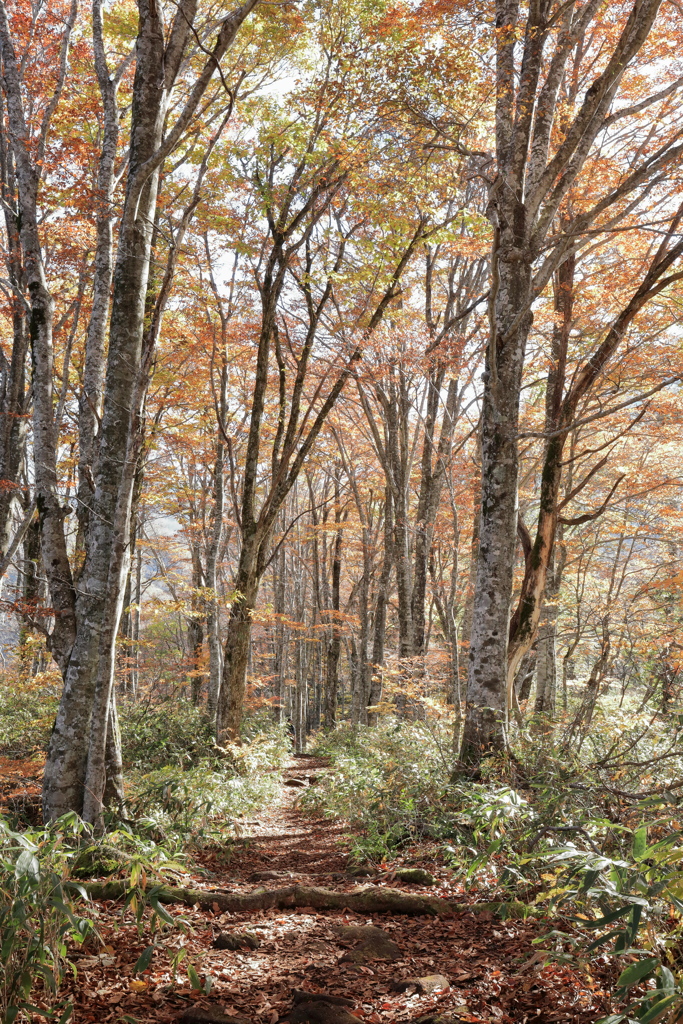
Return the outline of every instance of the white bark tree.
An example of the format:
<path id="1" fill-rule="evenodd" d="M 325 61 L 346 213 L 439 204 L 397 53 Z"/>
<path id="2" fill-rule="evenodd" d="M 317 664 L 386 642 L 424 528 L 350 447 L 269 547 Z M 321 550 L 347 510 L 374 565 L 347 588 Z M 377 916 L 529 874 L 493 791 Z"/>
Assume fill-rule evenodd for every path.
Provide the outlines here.
<path id="1" fill-rule="evenodd" d="M 630 120 L 668 100 L 682 85 L 678 79 L 635 104 L 618 105 L 622 83 L 648 40 L 662 0 L 639 0 L 617 7 L 622 28 L 609 49 L 598 22 L 603 10 L 599 0 L 582 3 L 534 0 L 525 15 L 518 0 L 496 0 L 495 175 L 489 181 L 488 215 L 494 230 L 491 258 L 490 324 L 482 415 L 482 489 L 480 535 L 469 660 L 467 716 L 461 753 L 462 761 L 475 766 L 486 752 L 505 748 L 507 720 L 508 637 L 517 528 L 518 422 L 526 345 L 533 318 L 532 306 L 559 267 L 586 244 L 590 233 L 612 231 L 679 162 L 682 154 L 681 132 L 672 117 L 660 118 L 656 143 L 644 154 L 634 145 L 634 155 L 615 184 L 609 182 L 591 202 L 575 204 L 567 219 L 558 224 L 560 211 L 598 148 L 609 149 L 612 130 L 622 132 Z M 585 88 L 584 76 L 593 75 L 594 58 L 602 68 L 580 101 L 568 103 L 577 80 Z M 603 45 L 602 56 L 597 58 L 596 45 Z"/>
<path id="2" fill-rule="evenodd" d="M 155 339 L 144 345 L 149 270 L 159 176 L 163 163 L 182 141 L 223 58 L 242 24 L 260 0 L 248 0 L 222 17 L 199 72 L 188 82 L 188 58 L 197 55 L 197 0 L 180 0 L 170 26 L 165 25 L 163 11 L 156 3 L 140 0 L 125 197 L 120 219 L 114 267 L 111 231 L 112 177 L 117 148 L 116 78 L 106 66 L 99 1 L 93 7 L 93 39 L 96 69 L 103 100 L 104 132 L 100 164 L 93 309 L 87 336 L 83 394 L 80 412 L 80 519 L 84 561 L 75 587 L 69 562 L 56 470 L 56 427 L 52 397 L 52 335 L 53 303 L 46 277 L 39 227 L 38 199 L 46 136 L 66 80 L 69 46 L 78 6 L 74 0 L 62 35 L 58 81 L 43 119 L 35 146 L 26 120 L 22 76 L 6 7 L 0 3 L 0 46 L 9 138 L 15 164 L 25 277 L 30 305 L 30 339 L 33 359 L 35 488 L 41 526 L 42 554 L 54 617 L 49 646 L 64 676 L 65 685 L 50 744 L 44 776 L 43 802 L 46 821 L 72 809 L 93 823 L 101 819 L 107 774 L 117 773 L 116 717 L 113 702 L 114 649 L 121 613 L 128 565 L 132 498 L 141 440 L 140 421 Z M 187 95 L 175 117 L 169 117 L 171 92 L 181 80 Z"/>

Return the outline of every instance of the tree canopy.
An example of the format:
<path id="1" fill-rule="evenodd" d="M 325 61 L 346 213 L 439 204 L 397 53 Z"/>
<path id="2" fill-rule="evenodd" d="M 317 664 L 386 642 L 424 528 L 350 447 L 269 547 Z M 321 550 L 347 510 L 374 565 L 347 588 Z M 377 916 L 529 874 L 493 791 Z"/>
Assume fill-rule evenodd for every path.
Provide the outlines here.
<path id="1" fill-rule="evenodd" d="M 0 168 L 3 214 L 0 544 L 7 616 L 20 672 L 58 672 L 64 686 L 44 774 L 44 808 L 48 819 L 72 809 L 97 824 L 106 804 L 124 804 L 116 700 L 186 687 L 189 700 L 205 708 L 219 742 L 238 737 L 245 709 L 261 705 L 293 721 L 299 745 L 309 731 L 345 720 L 373 725 L 387 709 L 412 717 L 435 705 L 454 715 L 456 756 L 473 770 L 540 720 L 551 731 L 560 718 L 581 743 L 603 693 L 614 687 L 636 704 L 661 688 L 663 705 L 674 702 L 679 670 L 678 465 L 681 239 L 680 10 L 660 0 L 537 2 L 246 2 L 229 10 L 202 3 L 14 4 L 0 5 Z"/>

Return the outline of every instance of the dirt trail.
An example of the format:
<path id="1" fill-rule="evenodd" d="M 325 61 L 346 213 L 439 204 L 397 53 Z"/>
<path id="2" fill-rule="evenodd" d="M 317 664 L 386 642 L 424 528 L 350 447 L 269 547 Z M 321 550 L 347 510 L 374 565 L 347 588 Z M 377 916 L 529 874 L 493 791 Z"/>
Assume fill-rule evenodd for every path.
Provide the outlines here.
<path id="1" fill-rule="evenodd" d="M 347 911 L 317 911 L 307 907 L 209 915 L 195 911 L 189 914 L 198 933 L 188 945 L 199 976 L 212 975 L 215 987 L 204 999 L 185 990 L 164 991 L 164 973 L 150 973 L 147 991 L 137 994 L 135 1007 L 127 1000 L 124 1011 L 141 1023 L 183 1017 L 186 1022 L 226 1018 L 265 1024 L 288 1021 L 294 1024 L 340 1024 L 357 1019 L 373 1023 L 415 1021 L 445 1024 L 465 1022 L 590 1024 L 608 1008 L 600 989 L 566 968 L 529 963 L 537 952 L 531 941 L 548 929 L 547 923 L 506 921 L 468 911 L 464 894 L 447 869 L 437 870 L 436 886 L 409 886 L 390 879 L 376 881 L 381 885 L 462 902 L 463 910 L 448 917 L 358 914 Z M 261 886 L 268 889 L 295 883 L 316 885 L 342 892 L 358 887 L 359 879 L 349 875 L 343 824 L 304 816 L 296 805 L 303 791 L 325 768 L 325 761 L 295 756 L 285 771 L 281 797 L 275 805 L 243 822 L 228 863 L 206 862 L 213 876 L 203 880 L 204 887 L 246 892 Z M 248 942 L 256 948 L 214 949 L 218 935 L 226 941 Z M 294 1000 L 301 991 L 332 996 L 337 1002 Z M 384 938 L 367 930 L 380 928 Z M 111 1019 L 119 1019 L 123 1005 Z"/>
<path id="2" fill-rule="evenodd" d="M 148 1024 L 177 1020 L 197 1024 L 211 1020 L 220 1024 L 340 1024 L 420 1021 L 424 1024 L 454 1024 L 463 1022 L 591 1024 L 609 1008 L 598 984 L 561 965 L 540 966 L 532 940 L 550 929 L 549 922 L 502 921 L 489 914 L 474 914 L 467 909 L 467 897 L 447 869 L 430 866 L 437 877 L 433 886 L 406 885 L 388 877 L 373 879 L 376 885 L 460 902 L 463 910 L 446 916 L 360 915 L 347 910 L 319 911 L 306 907 L 228 913 L 175 906 L 170 911 L 190 923 L 192 933 L 160 940 L 148 970 L 136 977 L 131 969 L 150 940 L 120 920 L 121 904 L 100 901 L 100 932 L 106 943 L 105 953 L 96 948 L 76 954 L 77 976 L 71 985 L 75 1001 L 74 1024 L 117 1022 Z M 204 870 L 185 884 L 199 888 L 244 893 L 296 884 L 320 886 L 342 893 L 357 888 L 360 879 L 350 876 L 343 824 L 305 816 L 296 805 L 302 792 L 325 768 L 325 761 L 295 756 L 286 769 L 280 798 L 273 806 L 240 823 L 238 840 L 227 849 L 202 858 Z M 184 978 L 189 960 L 202 981 L 213 979 L 208 996 L 193 990 Z M 173 946 L 186 948 L 187 955 L 175 973 L 170 962 Z"/>
<path id="3" fill-rule="evenodd" d="M 277 803 L 259 814 L 240 823 L 238 829 L 242 834 L 236 844 L 235 853 L 230 862 L 230 874 L 235 881 L 256 881 L 252 877 L 256 872 L 265 871 L 288 873 L 298 878 L 314 876 L 318 884 L 326 883 L 347 870 L 348 855 L 342 845 L 344 834 L 343 823 L 315 819 L 302 815 L 296 806 L 303 791 L 327 769 L 327 760 L 309 756 L 298 756 L 291 759 L 285 770 L 281 795 Z"/>

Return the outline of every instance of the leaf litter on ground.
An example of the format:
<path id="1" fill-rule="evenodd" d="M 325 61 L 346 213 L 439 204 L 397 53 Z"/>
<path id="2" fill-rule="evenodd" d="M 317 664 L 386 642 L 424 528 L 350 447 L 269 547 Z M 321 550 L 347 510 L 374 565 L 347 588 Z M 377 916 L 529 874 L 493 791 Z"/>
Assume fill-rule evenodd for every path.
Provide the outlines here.
<path id="1" fill-rule="evenodd" d="M 552 924 L 541 919 L 509 920 L 467 909 L 477 896 L 453 879 L 450 869 L 429 863 L 441 897 L 462 903 L 462 910 L 447 916 L 360 915 L 349 911 L 317 911 L 309 907 L 230 913 L 175 906 L 166 908 L 172 918 L 182 920 L 183 928 L 166 927 L 150 944 L 130 914 L 122 919 L 120 902 L 98 902 L 97 930 L 105 948 L 73 949 L 71 956 L 75 970 L 66 983 L 74 1003 L 73 1024 L 107 1024 L 121 1021 L 156 1024 L 180 1020 L 250 1021 L 271 1024 L 290 1018 L 296 991 L 350 1001 L 349 1015 L 372 1024 L 399 1022 L 498 1024 L 590 1024 L 610 1011 L 609 990 L 614 982 L 614 965 L 606 956 L 593 961 L 590 974 L 563 963 L 545 964 L 534 943 Z M 262 876 L 256 887 L 277 887 L 298 878 L 344 893 L 357 887 L 359 880 L 350 873 L 344 823 L 305 816 L 297 806 L 298 788 L 283 787 L 280 800 L 243 823 L 228 855 L 217 849 L 202 852 L 186 882 L 189 887 L 244 892 L 255 889 L 253 877 Z M 379 928 L 400 949 L 400 959 L 349 957 L 355 928 Z M 325 761 L 294 758 L 284 776 L 308 782 L 307 774 L 324 770 Z M 234 941 L 235 949 L 215 948 L 220 935 L 251 936 L 255 942 Z M 377 883 L 401 888 L 402 882 L 392 879 L 394 866 L 384 864 Z M 411 886 L 409 891 L 434 895 L 434 886 Z M 449 985 L 422 983 L 439 974 Z"/>

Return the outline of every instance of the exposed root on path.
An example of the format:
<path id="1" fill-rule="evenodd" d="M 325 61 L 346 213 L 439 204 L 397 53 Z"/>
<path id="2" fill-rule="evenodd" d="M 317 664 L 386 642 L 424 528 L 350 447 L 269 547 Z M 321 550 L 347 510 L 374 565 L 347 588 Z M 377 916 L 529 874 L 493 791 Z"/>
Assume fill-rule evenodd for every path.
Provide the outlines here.
<path id="1" fill-rule="evenodd" d="M 349 1024 L 357 1020 L 378 1024 L 588 1024 L 611 1010 L 607 990 L 614 979 L 615 964 L 598 965 L 591 977 L 569 965 L 547 964 L 535 941 L 551 928 L 571 928 L 571 923 L 529 920 L 525 904 L 473 903 L 458 874 L 434 857 L 434 850 L 409 850 L 393 864 L 383 864 L 372 885 L 355 879 L 343 822 L 306 817 L 296 805 L 303 786 L 283 787 L 278 803 L 236 822 L 237 837 L 202 848 L 184 886 L 148 885 L 180 925 L 141 934 L 135 913 L 123 909 L 127 882 L 103 878 L 83 883 L 96 903 L 98 935 L 104 944 L 69 949 L 75 972 L 66 983 L 74 1002 L 73 1024 L 219 1024 Z M 326 763 L 310 758 L 293 758 L 284 775 L 313 786 Z M 135 966 L 151 942 L 145 971 Z"/>
<path id="2" fill-rule="evenodd" d="M 470 912 L 488 912 L 507 917 L 522 917 L 528 908 L 522 903 L 482 903 L 465 905 L 433 897 L 420 896 L 373 885 L 363 886 L 350 891 L 338 892 L 314 886 L 294 886 L 270 890 L 260 888 L 248 893 L 227 893 L 223 891 L 148 885 L 146 890 L 153 893 L 162 904 L 181 904 L 215 912 L 242 912 L 272 909 L 350 910 L 356 913 L 390 913 L 408 915 L 435 915 L 448 916 L 465 909 Z M 125 882 L 111 881 L 103 883 L 93 882 L 83 884 L 91 898 L 98 900 L 120 900 L 128 894 L 129 888 Z"/>
<path id="3" fill-rule="evenodd" d="M 148 891 L 154 890 L 159 901 L 166 904 L 183 904 L 207 910 L 238 912 L 270 909 L 307 908 L 318 910 L 349 910 L 359 913 L 392 913 L 410 915 L 452 914 L 454 907 L 446 901 L 409 894 L 395 889 L 385 889 L 372 885 L 360 887 L 348 892 L 338 892 L 313 886 L 293 886 L 273 890 L 257 889 L 250 893 L 231 893 L 174 887 L 148 885 Z M 115 900 L 125 897 L 129 890 L 126 883 L 114 881 L 106 883 L 89 883 L 85 886 L 93 899 Z"/>

